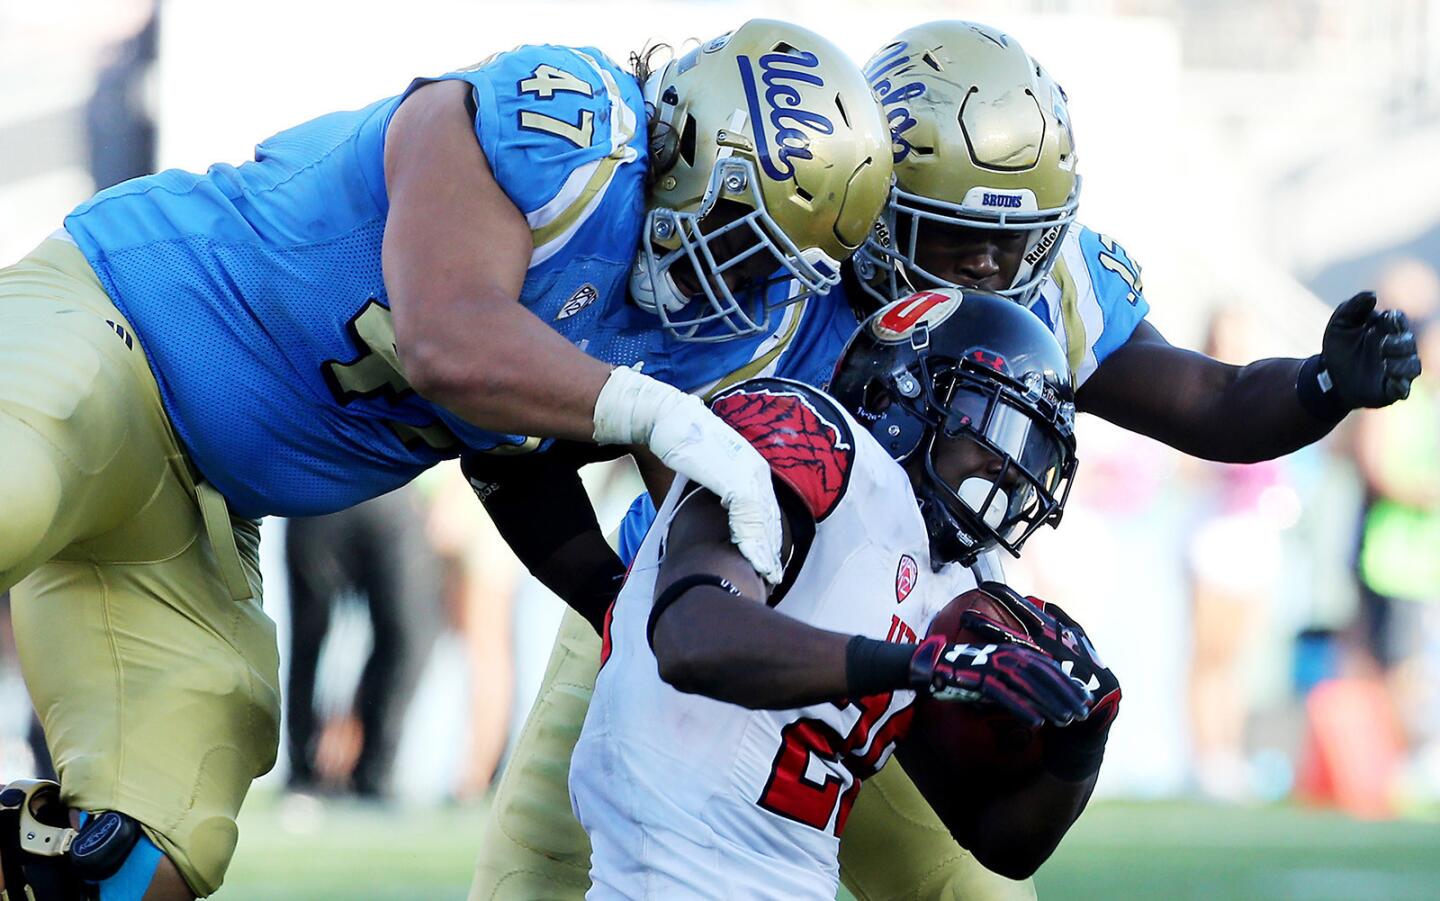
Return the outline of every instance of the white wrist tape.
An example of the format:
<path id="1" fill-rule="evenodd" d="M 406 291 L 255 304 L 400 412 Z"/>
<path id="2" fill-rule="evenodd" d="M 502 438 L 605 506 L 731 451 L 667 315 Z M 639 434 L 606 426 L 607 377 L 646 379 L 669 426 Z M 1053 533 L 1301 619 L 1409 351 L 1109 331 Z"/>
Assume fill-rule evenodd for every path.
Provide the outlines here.
<path id="1" fill-rule="evenodd" d="M 593 439 L 599 444 L 648 445 L 654 426 L 665 411 L 689 397 L 677 389 L 629 368 L 619 367 L 612 370 L 595 403 Z"/>

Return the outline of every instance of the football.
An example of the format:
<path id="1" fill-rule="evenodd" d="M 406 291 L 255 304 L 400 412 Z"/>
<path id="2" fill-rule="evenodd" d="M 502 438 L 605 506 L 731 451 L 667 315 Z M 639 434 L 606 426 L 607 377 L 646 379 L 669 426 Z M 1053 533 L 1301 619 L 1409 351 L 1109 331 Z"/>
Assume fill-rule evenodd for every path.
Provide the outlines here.
<path id="1" fill-rule="evenodd" d="M 991 706 L 939 701 L 924 696 L 918 700 L 907 742 L 906 770 L 916 769 L 916 764 L 962 770 L 976 776 L 1018 776 L 1029 772 L 1039 765 L 1043 746 L 1043 728 L 1033 728 L 1001 709 Z M 975 588 L 953 599 L 934 619 L 926 636 L 943 634 L 952 642 L 988 643 L 988 639 L 960 627 L 961 616 L 968 610 L 975 610 L 1007 628 L 1024 634 L 1023 626 L 1003 605 L 983 590 Z M 920 778 L 911 773 L 918 783 Z"/>

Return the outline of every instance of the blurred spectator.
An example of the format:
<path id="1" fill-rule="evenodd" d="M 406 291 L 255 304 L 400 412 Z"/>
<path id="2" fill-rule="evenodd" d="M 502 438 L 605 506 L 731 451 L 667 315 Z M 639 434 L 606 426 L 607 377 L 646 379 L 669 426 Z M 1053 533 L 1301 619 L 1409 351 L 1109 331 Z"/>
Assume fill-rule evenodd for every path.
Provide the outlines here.
<path id="1" fill-rule="evenodd" d="M 1382 411 L 1365 411 L 1356 424 L 1355 453 L 1366 491 L 1359 524 L 1356 562 L 1361 594 L 1360 626 L 1365 650 L 1382 671 L 1391 672 L 1405 655 L 1405 646 L 1415 635 L 1411 619 L 1419 613 L 1415 603 L 1431 599 L 1440 584 L 1440 537 L 1425 530 L 1440 528 L 1440 400 L 1434 387 L 1440 358 L 1435 351 L 1436 316 L 1440 311 L 1440 279 L 1430 265 L 1409 258 L 1392 264 L 1380 277 L 1381 301 L 1405 311 L 1416 330 L 1426 371 L 1413 385 L 1411 399 Z"/>
<path id="2" fill-rule="evenodd" d="M 1420 751 L 1437 741 L 1437 664 L 1434 646 L 1440 639 L 1440 492 L 1440 317 L 1440 280 L 1430 266 L 1411 260 L 1395 264 L 1382 279 L 1381 298 L 1407 311 L 1414 323 L 1425 372 L 1413 383 L 1411 398 L 1386 410 L 1365 412 L 1357 426 L 1356 457 L 1366 488 L 1366 499 L 1359 527 L 1356 568 L 1362 598 L 1360 624 L 1364 648 L 1386 680 L 1410 749 Z M 1433 789 L 1440 789 L 1440 773 L 1435 773 Z"/>
<path id="3" fill-rule="evenodd" d="M 407 709 L 439 629 L 441 616 L 438 565 L 425 533 L 423 508 L 414 489 L 407 487 L 333 515 L 289 520 L 286 533 L 286 558 L 290 584 L 291 632 L 287 734 L 291 770 L 289 785 L 295 792 L 337 787 L 348 777 L 349 788 L 362 797 L 383 797 L 389 793 L 390 773 Z M 348 592 L 363 593 L 372 625 L 373 642 L 349 711 L 323 722 L 317 714 L 315 691 L 320 654 L 338 600 Z"/>
<path id="4" fill-rule="evenodd" d="M 1195 469 L 1194 488 L 1202 511 L 1189 537 L 1186 559 L 1189 579 L 1191 623 L 1188 697 L 1195 780 L 1203 794 L 1222 800 L 1242 800 L 1250 797 L 1252 781 L 1244 741 L 1251 696 L 1245 674 L 1246 654 L 1256 637 L 1265 633 L 1279 589 L 1283 562 L 1282 531 L 1294 522 L 1297 499 L 1285 482 L 1284 464 L 1279 461 L 1234 465 L 1187 461 Z M 1239 364 L 1261 357 L 1256 336 L 1258 324 L 1244 307 L 1218 308 L 1210 320 L 1205 352 L 1222 361 Z"/>
<path id="5" fill-rule="evenodd" d="M 156 170 L 156 125 L 146 97 L 146 88 L 152 67 L 156 64 L 158 41 L 158 10 L 154 10 L 138 32 L 119 42 L 112 48 L 110 61 L 99 72 L 95 89 L 85 106 L 85 129 L 88 167 L 97 191 Z"/>
<path id="6" fill-rule="evenodd" d="M 448 619 L 462 641 L 468 670 L 468 710 L 466 734 L 460 768 L 453 791 L 455 799 L 464 802 L 477 801 L 489 788 L 510 734 L 514 692 L 513 605 L 521 573 L 519 563 L 505 545 L 455 464 L 443 464 L 425 474 L 424 483 L 430 490 L 429 537 L 440 559 Z"/>

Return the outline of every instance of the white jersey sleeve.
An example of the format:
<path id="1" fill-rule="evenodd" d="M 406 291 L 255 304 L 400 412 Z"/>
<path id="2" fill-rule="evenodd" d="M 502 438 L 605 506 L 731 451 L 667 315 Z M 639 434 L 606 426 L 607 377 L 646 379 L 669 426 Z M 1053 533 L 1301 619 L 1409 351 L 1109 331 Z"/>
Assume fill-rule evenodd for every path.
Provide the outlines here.
<path id="1" fill-rule="evenodd" d="M 1068 230 L 1062 244 L 1059 258 L 1032 309 L 1048 324 L 1066 350 L 1077 388 L 1083 384 L 1107 356 L 1126 342 L 1150 309 L 1144 296 L 1140 268 L 1117 242 L 1076 223 Z"/>

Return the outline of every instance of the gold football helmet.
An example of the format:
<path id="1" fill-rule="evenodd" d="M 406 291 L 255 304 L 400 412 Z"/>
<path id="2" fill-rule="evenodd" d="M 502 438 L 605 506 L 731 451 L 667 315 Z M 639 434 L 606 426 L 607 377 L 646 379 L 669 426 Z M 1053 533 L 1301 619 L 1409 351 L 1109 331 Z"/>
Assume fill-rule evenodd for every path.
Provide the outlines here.
<path id="1" fill-rule="evenodd" d="M 865 73 L 886 116 L 891 133 L 896 182 L 884 215 L 856 261 L 857 273 L 868 291 L 885 303 L 915 288 L 956 286 L 923 269 L 916 260 L 916 248 L 923 225 L 936 222 L 977 229 L 1023 230 L 1028 233 L 1022 261 L 1009 288 L 996 292 L 1029 306 L 1058 257 L 1063 237 L 1076 212 L 1081 181 L 1076 172 L 1076 155 L 1064 91 L 1012 36 L 982 24 L 942 20 L 908 29 L 882 48 L 866 65 Z"/>
<path id="2" fill-rule="evenodd" d="M 798 26 L 771 20 L 752 20 L 733 31 L 703 43 L 658 67 L 644 82 L 651 137 L 648 212 L 630 290 L 639 305 L 660 315 L 666 329 L 685 341 L 721 341 L 765 332 L 770 309 L 828 291 L 839 279 L 839 267 L 868 237 L 888 195 L 892 170 L 889 132 L 860 70 L 831 42 Z M 794 281 L 790 289 L 767 290 L 768 284 L 781 279 Z"/>

